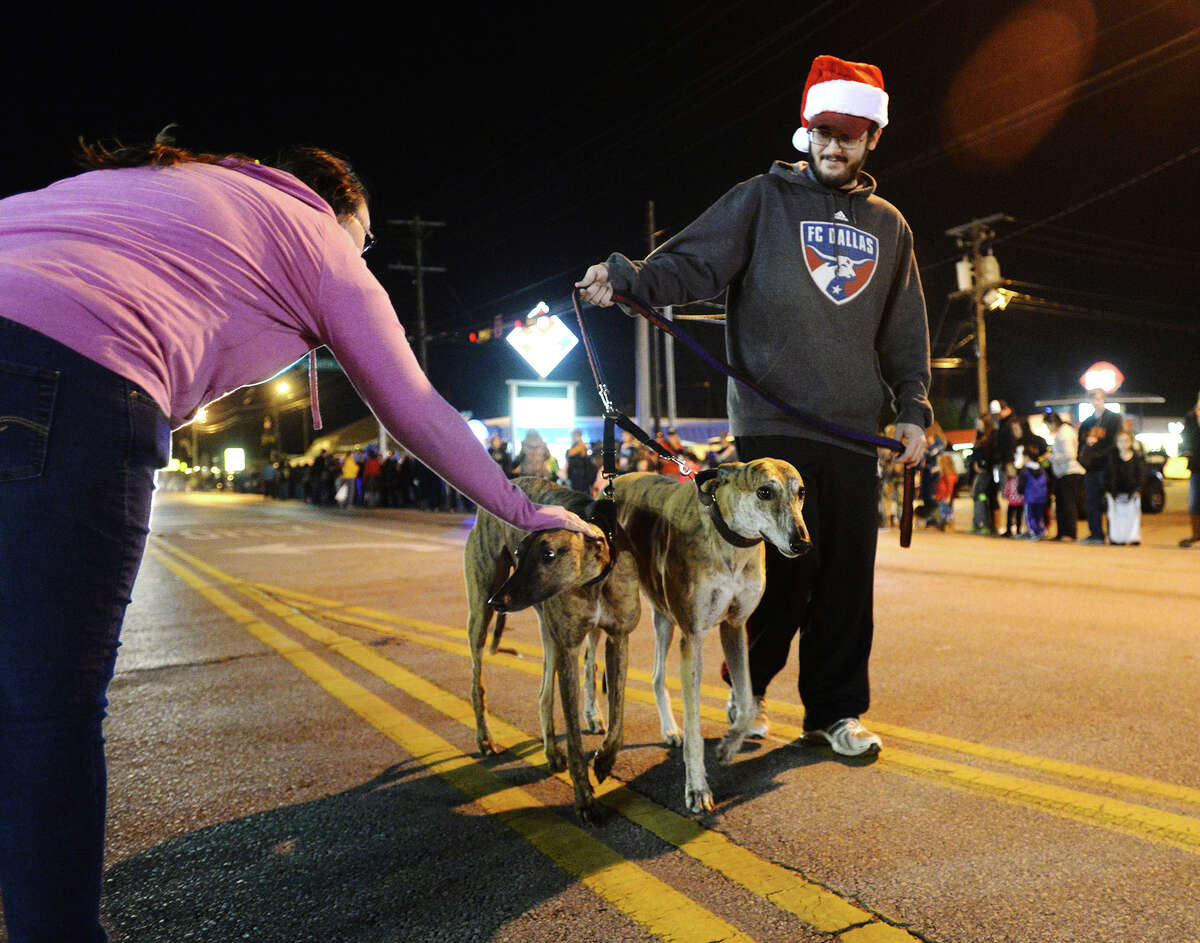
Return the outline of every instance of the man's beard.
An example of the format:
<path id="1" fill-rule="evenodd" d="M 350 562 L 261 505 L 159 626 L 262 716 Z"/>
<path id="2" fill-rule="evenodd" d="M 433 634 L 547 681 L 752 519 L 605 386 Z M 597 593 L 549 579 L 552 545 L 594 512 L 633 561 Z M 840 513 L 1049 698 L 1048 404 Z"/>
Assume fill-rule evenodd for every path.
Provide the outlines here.
<path id="1" fill-rule="evenodd" d="M 864 151 L 861 157 L 855 161 L 845 157 L 846 163 L 840 166 L 840 170 L 836 171 L 832 174 L 826 172 L 821 168 L 819 160 L 815 159 L 810 164 L 813 174 L 820 183 L 831 188 L 839 189 L 856 180 L 859 172 L 865 163 L 869 151 Z"/>

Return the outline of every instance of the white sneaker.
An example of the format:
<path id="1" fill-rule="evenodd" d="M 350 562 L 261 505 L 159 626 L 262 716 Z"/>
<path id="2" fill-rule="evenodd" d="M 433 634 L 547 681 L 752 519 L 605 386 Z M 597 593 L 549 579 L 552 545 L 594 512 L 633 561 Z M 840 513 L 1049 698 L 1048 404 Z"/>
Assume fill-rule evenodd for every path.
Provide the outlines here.
<path id="1" fill-rule="evenodd" d="M 881 738 L 867 730 L 856 717 L 839 720 L 826 729 L 806 731 L 804 736 L 805 744 L 812 745 L 828 744 L 835 753 L 853 757 L 876 754 L 882 749 Z"/>
<path id="2" fill-rule="evenodd" d="M 747 732 L 747 736 L 753 738 L 765 738 L 769 732 L 769 721 L 763 705 L 764 697 L 755 697 L 754 701 L 756 712 L 756 717 Z M 731 691 L 726 704 L 726 713 L 728 721 L 732 725 L 735 721 L 737 712 L 733 694 Z"/>

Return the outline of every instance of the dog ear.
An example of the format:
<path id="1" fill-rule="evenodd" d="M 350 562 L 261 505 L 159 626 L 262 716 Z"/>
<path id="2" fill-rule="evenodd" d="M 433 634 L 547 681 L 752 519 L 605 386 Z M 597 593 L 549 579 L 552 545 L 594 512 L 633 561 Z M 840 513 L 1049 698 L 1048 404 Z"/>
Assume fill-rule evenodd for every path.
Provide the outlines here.
<path id="1" fill-rule="evenodd" d="M 730 462 L 718 466 L 718 485 L 725 484 L 734 479 L 744 470 L 746 464 L 739 462 Z"/>
<path id="2" fill-rule="evenodd" d="M 606 537 L 610 542 L 616 529 L 617 517 L 616 503 L 610 499 L 602 498 L 591 502 L 585 512 L 585 519 L 599 527 L 605 533 Z"/>

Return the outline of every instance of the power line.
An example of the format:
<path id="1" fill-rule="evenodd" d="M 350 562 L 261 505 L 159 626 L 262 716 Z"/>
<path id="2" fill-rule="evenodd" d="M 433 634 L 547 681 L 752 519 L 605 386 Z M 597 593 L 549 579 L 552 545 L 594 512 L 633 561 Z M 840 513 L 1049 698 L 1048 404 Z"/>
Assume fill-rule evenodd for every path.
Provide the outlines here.
<path id="1" fill-rule="evenodd" d="M 1101 192 L 1078 202 L 1059 212 L 1023 227 L 1013 232 L 997 238 L 993 244 L 1007 242 L 1038 228 L 1065 217 L 1108 197 L 1138 184 L 1200 153 L 1200 145 L 1197 145 L 1151 168 Z"/>

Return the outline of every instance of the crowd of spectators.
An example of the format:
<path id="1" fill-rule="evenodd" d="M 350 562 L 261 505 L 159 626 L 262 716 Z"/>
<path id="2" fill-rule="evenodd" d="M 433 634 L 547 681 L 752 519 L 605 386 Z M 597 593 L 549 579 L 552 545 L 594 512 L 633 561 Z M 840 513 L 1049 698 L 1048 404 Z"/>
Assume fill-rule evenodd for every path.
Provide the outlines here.
<path id="1" fill-rule="evenodd" d="M 312 461 L 284 460 L 267 464 L 255 473 L 239 473 L 220 485 L 241 492 L 261 493 L 265 498 L 279 500 L 302 500 L 310 504 L 340 507 L 373 507 L 472 512 L 473 504 L 402 448 L 381 453 L 376 445 L 360 449 L 337 453 L 323 450 Z M 515 451 L 495 430 L 487 442 L 488 452 L 510 478 L 532 476 L 551 480 L 596 497 L 603 488 L 601 441 L 584 442 L 582 430 L 575 429 L 562 466 L 537 431 L 530 429 Z M 726 435 L 702 447 L 683 444 L 673 427 L 658 435 L 656 441 L 669 452 L 682 455 L 693 470 L 737 459 L 732 437 Z M 661 458 L 626 432 L 616 449 L 617 473 L 632 471 L 657 471 L 680 478 L 678 465 Z M 220 479 L 199 472 L 189 487 L 196 489 L 214 488 Z"/>
<path id="2" fill-rule="evenodd" d="M 919 475 L 920 501 L 916 511 L 927 527 L 954 530 L 953 497 L 961 487 L 969 493 L 972 512 L 967 533 L 1023 540 L 1048 540 L 1096 545 L 1140 545 L 1143 504 L 1152 503 L 1155 484 L 1161 495 L 1161 485 L 1150 470 L 1142 445 L 1134 437 L 1131 420 L 1105 408 L 1105 394 L 1097 389 L 1089 395 L 1094 412 L 1076 428 L 1066 416 L 1047 410 L 1044 419 L 1049 440 L 1036 432 L 1002 400 L 992 401 L 990 412 L 977 420 L 974 440 L 960 475 L 944 433 L 935 422 L 927 432 L 927 453 Z M 893 526 L 901 515 L 903 469 L 888 453 L 881 455 L 880 526 Z M 1087 534 L 1079 534 L 1078 522 L 1086 522 Z"/>
<path id="3" fill-rule="evenodd" d="M 280 461 L 265 465 L 256 478 L 245 481 L 240 490 L 261 492 L 265 498 L 280 500 L 297 499 L 311 504 L 341 507 L 419 508 L 424 510 L 471 511 L 474 506 L 412 455 L 402 450 L 388 450 L 382 454 L 375 445 L 362 449 L 336 454 L 324 449 L 310 461 Z"/>
<path id="4" fill-rule="evenodd" d="M 1033 431 L 1027 418 L 1015 415 L 1005 400 L 992 401 L 990 414 L 978 418 L 971 449 L 959 460 L 936 421 L 926 432 L 927 450 L 918 475 L 916 515 L 927 527 L 952 532 L 956 527 L 954 501 L 961 492 L 970 496 L 971 512 L 967 533 L 1017 539 L 1125 545 L 1139 545 L 1141 516 L 1151 478 L 1142 446 L 1133 436 L 1130 420 L 1106 409 L 1104 393 L 1092 391 L 1093 414 L 1077 427 L 1067 417 L 1049 410 L 1044 418 L 1049 440 Z M 267 498 L 341 507 L 373 507 L 472 512 L 473 505 L 406 451 L 369 448 L 336 454 L 324 450 L 311 461 L 282 461 L 267 465 L 255 476 L 239 476 L 234 490 L 260 492 Z M 509 477 L 534 476 L 551 480 L 596 497 L 603 488 L 601 441 L 585 442 L 582 430 L 576 429 L 562 465 L 536 430 L 530 430 L 515 449 L 494 429 L 487 445 L 489 453 Z M 700 445 L 684 444 L 673 427 L 655 437 L 667 451 L 683 456 L 692 471 L 738 459 L 733 437 L 727 434 Z M 879 524 L 884 528 L 898 524 L 903 504 L 903 467 L 890 452 L 880 452 Z M 624 431 L 616 449 L 617 472 L 652 471 L 681 479 L 679 466 L 662 458 Z M 1188 505 L 1194 533 L 1181 546 L 1200 545 L 1200 487 L 1192 487 Z M 1185 418 L 1185 455 L 1195 453 L 1200 403 Z M 1079 534 L 1079 522 L 1086 522 L 1087 535 Z"/>

